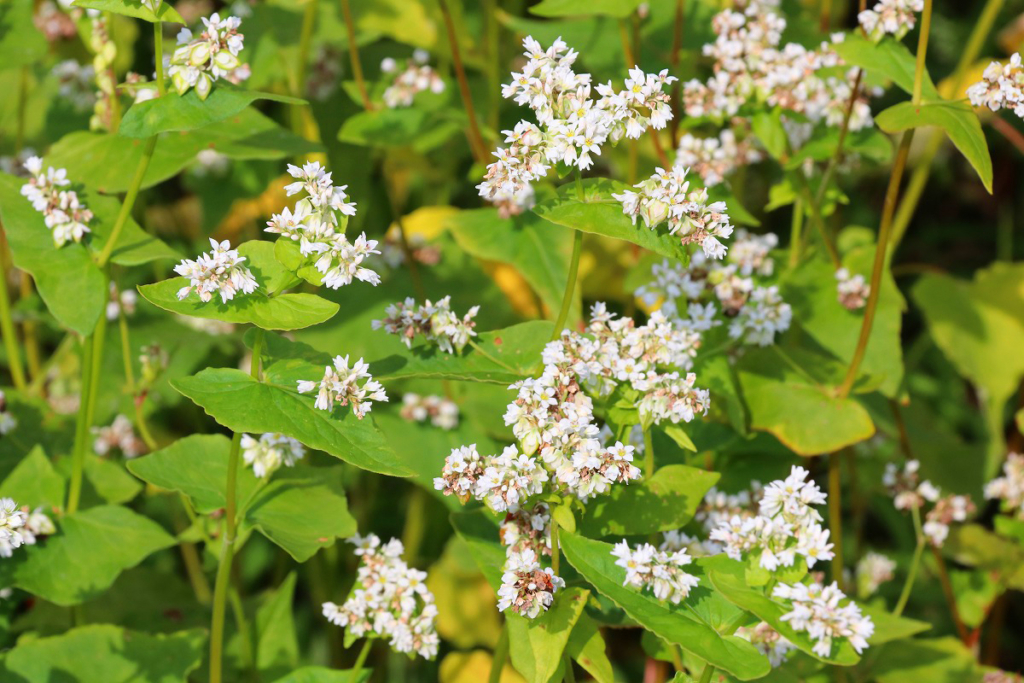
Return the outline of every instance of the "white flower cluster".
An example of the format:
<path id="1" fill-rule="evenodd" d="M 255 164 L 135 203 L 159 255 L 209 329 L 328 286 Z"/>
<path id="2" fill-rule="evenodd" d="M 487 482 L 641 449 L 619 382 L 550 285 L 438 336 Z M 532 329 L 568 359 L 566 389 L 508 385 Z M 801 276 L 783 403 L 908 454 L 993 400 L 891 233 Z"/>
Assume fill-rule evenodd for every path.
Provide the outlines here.
<path id="1" fill-rule="evenodd" d="M 1024 520 L 1024 455 L 1010 452 L 1003 466 L 1003 476 L 995 478 L 985 485 L 984 494 L 986 499 L 994 499 L 1001 500 L 1002 510 Z M 0 415 L 0 433 L 2 433 L 2 415 Z M 2 394 L 0 394 L 0 405 L 2 405 Z"/>
<path id="2" fill-rule="evenodd" d="M 734 116 L 747 102 L 763 102 L 795 113 L 815 124 L 822 121 L 831 126 L 840 126 L 844 120 L 847 104 L 852 93 L 852 78 L 832 75 L 843 62 L 828 43 L 824 41 L 817 50 L 810 50 L 796 43 L 781 44 L 782 34 L 786 27 L 786 20 L 775 11 L 777 4 L 758 0 L 750 0 L 743 8 L 722 10 L 713 20 L 713 28 L 717 36 L 715 42 L 704 46 L 704 54 L 714 59 L 714 74 L 706 83 L 695 79 L 683 85 L 683 106 L 689 116 L 723 118 Z M 862 95 L 856 100 L 849 124 L 850 130 L 859 130 L 871 124 L 870 108 Z M 840 35 L 833 37 L 834 42 L 843 39 Z"/>
<path id="3" fill-rule="evenodd" d="M 955 522 L 963 523 L 976 512 L 976 506 L 968 495 L 948 495 L 938 500 L 934 506 L 927 514 L 923 526 L 922 531 L 930 543 L 937 548 L 941 548 L 948 537 L 951 525 Z"/>
<path id="4" fill-rule="evenodd" d="M 408 298 L 401 302 L 389 305 L 385 312 L 386 318 L 372 321 L 373 330 L 381 329 L 390 334 L 399 335 L 406 346 L 410 348 L 415 337 L 420 334 L 430 342 L 436 343 L 443 352 L 450 353 L 460 352 L 476 334 L 473 330 L 475 326 L 473 319 L 479 312 L 479 306 L 473 306 L 461 319 L 451 311 L 450 296 L 446 296 L 435 303 L 428 300 L 418 308 L 414 299 Z"/>
<path id="5" fill-rule="evenodd" d="M 727 555 L 739 561 L 747 553 L 760 553 L 759 565 L 770 572 L 782 567 L 793 567 L 797 556 L 804 557 L 808 568 L 813 568 L 817 562 L 833 559 L 833 544 L 828 542 L 830 531 L 821 526 L 822 517 L 812 506 L 825 504 L 827 496 L 813 481 L 808 481 L 808 470 L 795 465 L 786 479 L 773 481 L 766 486 L 759 505 L 759 514 L 753 517 L 735 516 L 717 526 L 710 534 L 711 540 L 722 543 Z"/>
<path id="6" fill-rule="evenodd" d="M 777 286 L 758 283 L 754 276 L 768 278 L 774 273 L 774 261 L 769 254 L 779 241 L 772 232 L 762 236 L 752 235 L 741 229 L 736 232 L 736 238 L 725 263 L 711 261 L 698 252 L 692 256 L 689 266 L 668 260 L 652 265 L 652 281 L 638 288 L 634 294 L 649 308 L 656 310 L 672 321 L 674 325 L 700 334 L 728 322 L 728 337 L 750 344 L 765 346 L 772 344 L 776 335 L 789 329 L 792 319 L 792 308 L 781 299 Z"/>
<path id="7" fill-rule="evenodd" d="M 894 499 L 894 506 L 899 510 L 922 509 L 928 501 L 935 505 L 927 512 L 922 530 L 929 542 L 936 547 L 942 547 L 949 533 L 950 525 L 955 522 L 963 522 L 977 510 L 969 496 L 957 495 L 948 495 L 943 497 L 940 489 L 928 480 L 921 481 L 919 473 L 920 463 L 916 460 L 909 460 L 901 471 L 894 463 L 887 463 L 882 482 Z"/>
<path id="8" fill-rule="evenodd" d="M 0 436 L 10 433 L 17 428 L 18 422 L 16 418 L 8 411 L 6 397 L 3 391 L 0 389 Z"/>
<path id="9" fill-rule="evenodd" d="M 248 434 L 243 434 L 241 438 L 241 444 L 243 458 L 246 465 L 252 466 L 254 474 L 258 478 L 268 477 L 281 466 L 292 467 L 305 456 L 305 447 L 296 439 L 277 433 L 264 433 L 257 439 Z"/>
<path id="10" fill-rule="evenodd" d="M 410 392 L 403 395 L 401 413 L 401 417 L 409 421 L 422 422 L 430 421 L 433 426 L 446 430 L 452 430 L 458 426 L 459 418 L 459 409 L 457 404 L 452 401 L 442 397 L 434 395 L 421 396 Z"/>
<path id="11" fill-rule="evenodd" d="M 845 638 L 859 655 L 869 646 L 867 640 L 874 632 L 874 625 L 871 618 L 862 614 L 859 606 L 852 602 L 840 605 L 846 597 L 836 583 L 826 586 L 819 583 L 790 585 L 782 583 L 774 587 L 772 597 L 790 600 L 792 610 L 780 618 L 797 631 L 806 632 L 815 643 L 812 650 L 821 657 L 828 657 L 832 650 L 833 641 L 838 638 Z"/>
<path id="12" fill-rule="evenodd" d="M 178 45 L 171 58 L 168 74 L 179 95 L 183 95 L 194 87 L 200 99 L 205 100 L 210 94 L 214 81 L 223 78 L 236 84 L 248 78 L 250 74 L 249 65 L 242 64 L 238 56 L 244 45 L 244 36 L 238 32 L 241 22 L 238 17 L 230 16 L 222 20 L 215 12 L 209 19 L 202 18 L 205 28 L 196 38 L 188 28 L 181 29 L 177 36 Z"/>
<path id="13" fill-rule="evenodd" d="M 331 623 L 344 628 L 352 639 L 364 637 L 388 639 L 391 647 L 399 653 L 415 654 L 431 660 L 438 654 L 439 639 L 435 629 L 437 610 L 433 595 L 425 584 L 427 573 L 408 566 L 401 556 L 404 551 L 402 543 L 395 538 L 383 545 L 375 534 L 370 534 L 364 537 L 356 536 L 348 540 L 356 546 L 355 554 L 361 556 L 355 585 L 347 600 L 340 606 L 332 602 L 325 602 L 322 607 L 323 614 Z"/>
<path id="14" fill-rule="evenodd" d="M 299 242 L 301 254 L 305 257 L 316 256 L 314 267 L 323 277 L 323 284 L 333 289 L 350 284 L 356 279 L 377 286 L 380 282 L 379 274 L 361 265 L 372 254 L 379 254 L 376 240 L 368 240 L 364 232 L 352 243 L 345 236 L 348 218 L 356 214 L 356 203 L 347 201 L 346 186 L 333 187 L 332 173 L 328 172 L 317 162 L 308 162 L 300 168 L 289 163 L 287 172 L 298 181 L 285 186 L 288 197 L 304 191 L 308 196 L 295 203 L 294 211 L 285 208 L 282 213 L 273 215 L 265 230 Z"/>
<path id="15" fill-rule="evenodd" d="M 46 227 L 51 230 L 55 245 L 60 248 L 70 241 L 79 243 L 86 233 L 91 232 L 88 226 L 93 217 L 92 212 L 82 204 L 76 192 L 70 189 L 62 189 L 70 185 L 65 169 L 54 169 L 51 165 L 44 173 L 42 157 L 34 156 L 26 160 L 24 167 L 31 175 L 28 182 L 20 188 L 21 194 L 31 202 L 35 210 L 43 214 Z"/>
<path id="16" fill-rule="evenodd" d="M 551 518 L 548 505 L 544 503 L 539 503 L 528 508 L 521 508 L 513 512 L 509 512 L 501 524 L 499 532 L 502 544 L 506 546 L 506 554 L 520 553 L 528 549 L 533 551 L 538 557 L 551 554 L 550 522 Z"/>
<path id="17" fill-rule="evenodd" d="M 94 452 L 98 455 L 105 456 L 115 449 L 120 450 L 125 458 L 134 458 L 146 452 L 146 445 L 135 433 L 131 420 L 124 415 L 118 414 L 109 426 L 93 427 L 92 432 L 95 437 L 93 445 Z"/>
<path id="18" fill-rule="evenodd" d="M 529 548 L 520 552 L 509 552 L 502 576 L 502 583 L 498 591 L 498 609 L 503 612 L 508 609 L 520 615 L 530 619 L 536 618 L 542 611 L 546 611 L 553 601 L 555 592 L 565 586 L 564 580 L 554 574 L 550 567 L 542 568 L 534 551 Z"/>
<path id="19" fill-rule="evenodd" d="M 849 310 L 857 310 L 864 307 L 872 289 L 861 274 L 852 275 L 847 268 L 840 268 L 834 273 L 837 281 L 837 296 L 840 303 Z"/>
<path id="20" fill-rule="evenodd" d="M 988 107 L 992 112 L 1011 107 L 1017 116 L 1024 118 L 1024 67 L 1019 53 L 1014 53 L 1006 65 L 993 61 L 983 72 L 983 80 L 969 87 L 967 94 L 973 106 L 980 107 Z"/>
<path id="21" fill-rule="evenodd" d="M 323 377 L 319 382 L 313 381 L 299 380 L 297 389 L 299 393 L 308 393 L 318 388 L 317 398 L 315 402 L 315 408 L 327 411 L 332 411 L 336 402 L 343 406 L 351 404 L 354 413 L 360 421 L 372 408 L 372 402 L 387 402 L 388 398 L 382 385 L 369 374 L 369 365 L 361 358 L 349 368 L 349 356 L 338 356 L 333 358 L 333 367 L 326 365 Z"/>
<path id="22" fill-rule="evenodd" d="M 759 652 L 768 658 L 773 669 L 779 666 L 786 660 L 788 652 L 795 649 L 794 645 L 766 622 L 761 622 L 752 627 L 741 627 L 737 630 L 735 635 L 746 640 L 755 646 Z"/>
<path id="23" fill-rule="evenodd" d="M 761 161 L 762 155 L 749 138 L 738 140 L 733 129 L 725 128 L 716 137 L 697 137 L 690 133 L 686 133 L 681 136 L 677 147 L 675 166 L 685 168 L 700 176 L 705 187 L 712 187 L 723 183 L 726 177 L 739 168 Z"/>
<path id="24" fill-rule="evenodd" d="M 251 294 L 259 286 L 250 270 L 241 264 L 247 259 L 239 255 L 238 251 L 231 248 L 229 241 L 225 240 L 219 243 L 210 237 L 211 250 L 209 254 L 201 254 L 196 260 L 186 259 L 174 268 L 176 273 L 190 280 L 189 286 L 181 288 L 177 294 L 179 300 L 184 300 L 194 289 L 202 302 L 210 302 L 215 294 L 219 294 L 222 303 L 226 303 L 234 298 L 238 293 Z"/>
<path id="25" fill-rule="evenodd" d="M 858 15 L 859 24 L 872 40 L 878 42 L 888 34 L 899 40 L 914 28 L 917 19 L 916 14 L 924 10 L 924 0 L 881 0 L 871 9 L 862 11 Z"/>
<path id="26" fill-rule="evenodd" d="M 872 551 L 867 553 L 861 558 L 856 566 L 855 575 L 858 596 L 863 600 L 873 596 L 881 585 L 893 579 L 896 566 L 896 562 L 888 557 Z"/>
<path id="27" fill-rule="evenodd" d="M 692 559 L 685 549 L 668 552 L 657 549 L 651 544 L 643 543 L 634 550 L 630 548 L 627 541 L 623 540 L 615 545 L 611 553 L 616 559 L 616 565 L 625 569 L 626 573 L 623 585 L 640 589 L 649 588 L 658 600 L 679 604 L 689 595 L 690 590 L 698 585 L 699 581 L 697 577 L 684 571 L 683 567 L 692 563 Z"/>
<path id="28" fill-rule="evenodd" d="M 93 65 L 82 65 L 72 58 L 56 63 L 51 72 L 58 82 L 58 93 L 60 97 L 68 101 L 76 111 L 82 112 L 91 109 L 97 100 L 93 87 L 93 80 L 96 74 Z"/>
<path id="29" fill-rule="evenodd" d="M 13 550 L 24 545 L 34 545 L 40 536 L 50 535 L 56 532 L 56 528 L 48 516 L 40 508 L 30 514 L 27 507 L 19 507 L 12 498 L 1 498 L 0 503 L 0 557 L 8 558 L 13 555 Z"/>
<path id="30" fill-rule="evenodd" d="M 383 97 L 385 105 L 391 109 L 408 107 L 412 106 L 415 96 L 422 92 L 428 91 L 438 94 L 445 91 L 445 84 L 438 73 L 431 67 L 427 63 L 429 56 L 427 52 L 421 49 L 414 50 L 412 59 L 406 61 L 403 69 L 399 72 L 398 65 L 395 59 L 389 57 L 382 60 L 381 71 L 386 74 L 395 74 L 393 80 L 384 92 Z"/>
<path id="31" fill-rule="evenodd" d="M 727 249 L 719 240 L 731 236 L 733 229 L 724 202 L 709 202 L 707 188 L 689 191 L 690 182 L 686 180 L 688 170 L 677 163 L 669 172 L 659 167 L 649 179 L 635 185 L 639 192 L 628 190 L 611 196 L 623 204 L 623 213 L 631 218 L 634 226 L 638 216 L 642 218 L 646 227 L 653 229 L 667 220 L 669 234 L 680 234 L 682 244 L 700 243 L 706 258 L 720 259 L 725 256 Z"/>
<path id="32" fill-rule="evenodd" d="M 616 91 L 610 82 L 593 87 L 599 97 L 593 98 L 591 74 L 577 74 L 572 68 L 578 54 L 559 38 L 546 51 L 533 37 L 526 37 L 523 42 L 528 60 L 520 73 L 512 73 L 512 81 L 503 87 L 502 95 L 535 111 L 538 125 L 523 120 L 512 130 L 505 131 L 507 148 L 499 147 L 495 153 L 497 161 L 488 166 L 483 182 L 477 186 L 480 195 L 489 201 L 505 204 L 522 203 L 516 199 L 532 192 L 531 183 L 546 175 L 551 165 L 562 163 L 584 170 L 590 168 L 606 143 L 615 143 L 624 137 L 637 140 L 648 128 L 662 129 L 672 117 L 669 96 L 662 88 L 676 80 L 664 70 L 657 74 L 647 74 L 637 67 L 630 69 L 622 90 Z"/>
<path id="33" fill-rule="evenodd" d="M 115 283 L 111 282 L 109 288 L 109 297 L 105 312 L 106 317 L 108 321 L 113 321 L 118 319 L 123 309 L 126 318 L 134 314 L 137 302 L 137 293 L 131 289 L 122 290 L 119 294 Z"/>

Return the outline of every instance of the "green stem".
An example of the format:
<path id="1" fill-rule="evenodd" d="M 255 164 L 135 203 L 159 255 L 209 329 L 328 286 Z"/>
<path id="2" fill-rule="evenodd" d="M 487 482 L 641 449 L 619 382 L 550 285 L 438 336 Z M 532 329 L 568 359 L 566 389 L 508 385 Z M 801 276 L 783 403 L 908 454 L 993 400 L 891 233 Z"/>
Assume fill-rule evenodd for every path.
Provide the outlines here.
<path id="1" fill-rule="evenodd" d="M 829 525 L 833 547 L 834 556 L 831 564 L 833 581 L 837 582 L 840 587 L 844 587 L 843 570 L 843 552 L 841 490 L 840 453 L 831 453 L 828 460 L 829 470 L 829 488 L 828 493 L 829 515 Z"/>
<path id="2" fill-rule="evenodd" d="M 558 524 L 553 514 L 550 519 L 550 534 L 552 573 L 557 576 L 559 574 L 560 552 L 558 540 Z"/>
<path id="3" fill-rule="evenodd" d="M 853 110 L 860 92 L 860 87 L 864 70 L 858 69 L 844 113 L 843 121 L 841 125 L 836 149 L 829 161 L 823 174 L 821 182 L 815 197 L 815 205 L 820 210 L 832 176 L 842 156 Z"/>
<path id="4" fill-rule="evenodd" d="M 925 0 L 920 22 L 920 32 L 916 57 L 915 74 L 912 96 L 912 103 L 916 105 L 921 102 L 923 82 L 925 74 L 927 73 L 925 64 L 928 46 L 933 2 L 929 0 Z"/>
<path id="5" fill-rule="evenodd" d="M 710 683 L 712 677 L 715 671 L 715 667 L 710 664 L 711 663 L 706 663 L 698 683 Z"/>
<path id="6" fill-rule="evenodd" d="M 810 206 L 813 221 L 828 254 L 833 267 L 837 270 L 842 267 L 841 260 L 836 246 L 831 235 L 828 230 L 823 218 L 820 205 L 811 195 L 809 184 L 801 172 L 797 171 L 801 184 L 801 192 L 805 201 Z"/>
<path id="7" fill-rule="evenodd" d="M 351 69 L 365 110 L 369 111 L 374 108 L 369 96 L 362 69 L 358 47 L 356 42 L 355 29 L 349 0 L 340 0 L 342 12 L 346 28 Z"/>
<path id="8" fill-rule="evenodd" d="M 231 605 L 233 615 L 242 643 L 242 650 L 243 660 L 245 668 L 255 671 L 256 661 L 254 653 L 254 646 L 245 613 L 243 604 L 238 590 L 233 587 L 229 589 L 229 598 Z"/>
<path id="9" fill-rule="evenodd" d="M 451 52 L 452 60 L 464 107 L 466 112 L 469 125 L 467 132 L 473 157 L 478 164 L 485 164 L 487 160 L 487 146 L 479 129 L 471 92 L 466 75 L 458 42 L 458 36 L 448 4 L 446 0 L 437 0 L 443 16 Z"/>
<path id="10" fill-rule="evenodd" d="M 564 672 L 563 681 L 566 683 L 574 683 L 576 682 L 574 669 L 573 668 L 572 660 L 568 652 L 563 652 L 563 662 Z"/>
<path id="11" fill-rule="evenodd" d="M 804 213 L 801 199 L 797 198 L 794 202 L 793 207 L 793 212 L 791 220 L 791 229 L 789 259 L 789 268 L 794 268 L 798 265 L 802 248 L 802 238 Z"/>
<path id="12" fill-rule="evenodd" d="M 554 341 L 560 337 L 569 313 L 575 291 L 582 245 L 582 231 L 575 230 L 574 235 L 573 248 L 567 282 L 560 311 L 556 321 L 551 340 Z M 575 182 L 578 198 L 581 202 L 585 198 L 580 170 L 576 167 L 575 176 Z"/>
<path id="13" fill-rule="evenodd" d="M 650 428 L 645 428 L 643 431 L 643 437 L 645 452 L 645 458 L 644 475 L 648 478 L 653 477 L 655 470 L 655 460 L 653 444 Z"/>
<path id="14" fill-rule="evenodd" d="M 139 192 L 146 172 L 153 155 L 157 141 L 157 135 L 147 139 L 138 165 L 113 228 L 101 254 L 96 261 L 100 268 L 105 267 L 111 256 L 121 232 L 129 217 Z"/>
<path id="15" fill-rule="evenodd" d="M 99 385 L 99 377 L 102 364 L 106 325 L 106 315 L 101 313 L 93 334 L 83 341 L 82 378 L 80 392 L 80 403 L 76 426 L 76 432 L 72 456 L 72 474 L 69 483 L 68 497 L 66 512 L 71 514 L 77 511 L 80 501 L 86 453 L 90 440 L 90 431 L 93 421 Z"/>
<path id="16" fill-rule="evenodd" d="M 370 651 L 372 640 L 370 639 L 366 639 L 353 666 L 350 670 L 348 680 L 352 683 L 359 683 L 359 679 Z"/>
<path id="17" fill-rule="evenodd" d="M 154 34 L 155 66 L 156 80 L 159 96 L 164 96 L 166 93 L 166 81 L 164 72 L 163 53 L 163 43 L 162 22 L 158 21 L 153 24 Z"/>
<path id="18" fill-rule="evenodd" d="M 916 544 L 914 555 L 907 577 L 898 602 L 893 612 L 894 615 L 898 617 L 903 613 L 910 596 L 921 560 L 926 541 L 922 529 L 920 514 L 918 507 L 914 505 L 911 509 L 915 532 Z"/>
<path id="19" fill-rule="evenodd" d="M 234 433 L 229 453 L 226 490 L 226 506 L 224 518 L 224 531 L 221 555 L 215 580 L 210 637 L 210 664 L 209 683 L 222 683 L 222 660 L 226 604 L 229 592 L 231 568 L 235 550 L 236 518 L 235 520 L 237 474 L 240 451 L 241 433 Z"/>
<path id="20" fill-rule="evenodd" d="M 497 643 L 495 649 L 488 679 L 488 683 L 499 683 L 501 678 L 502 673 L 509 656 L 509 637 L 507 625 L 503 626 Z"/>
<path id="21" fill-rule="evenodd" d="M 304 11 L 300 34 L 299 48 L 296 67 L 296 73 L 294 87 L 296 97 L 304 97 L 306 86 L 308 64 L 314 27 L 316 22 L 317 14 L 317 0 L 308 0 Z"/>
<path id="22" fill-rule="evenodd" d="M 0 332 L 3 336 L 10 374 L 15 388 L 23 392 L 27 385 L 22 364 L 13 322 L 7 285 L 6 268 L 0 267 Z"/>

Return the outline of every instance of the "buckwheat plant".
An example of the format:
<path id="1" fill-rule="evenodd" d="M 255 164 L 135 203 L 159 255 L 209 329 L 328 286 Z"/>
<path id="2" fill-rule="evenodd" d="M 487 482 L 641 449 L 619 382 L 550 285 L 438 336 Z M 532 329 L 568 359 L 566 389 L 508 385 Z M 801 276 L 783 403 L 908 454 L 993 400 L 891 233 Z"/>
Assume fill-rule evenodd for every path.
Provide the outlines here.
<path id="1" fill-rule="evenodd" d="M 76 191 L 68 188 L 71 184 L 65 169 L 55 169 L 51 165 L 44 170 L 43 160 L 39 157 L 31 157 L 25 163 L 25 168 L 31 175 L 29 181 L 21 187 L 21 194 L 32 203 L 34 209 L 43 214 L 46 227 L 51 230 L 54 244 L 59 248 L 70 242 L 80 243 L 85 235 L 91 231 L 88 225 L 93 220 L 93 214 L 80 200 Z"/>
<path id="2" fill-rule="evenodd" d="M 281 467 L 293 467 L 298 461 L 303 459 L 306 453 L 305 447 L 295 439 L 278 433 L 265 433 L 256 438 L 248 434 L 243 434 L 241 440 L 242 456 L 246 464 L 252 467 L 254 475 L 261 479 L 268 477 Z"/>
<path id="3" fill-rule="evenodd" d="M 196 260 L 186 259 L 174 268 L 175 272 L 189 280 L 189 285 L 178 290 L 177 297 L 181 300 L 186 299 L 194 291 L 203 303 L 209 302 L 218 294 L 222 303 L 227 303 L 240 293 L 246 295 L 254 293 L 259 285 L 251 271 L 243 263 L 247 260 L 232 248 L 228 241 L 219 242 L 211 238 L 210 243 L 212 250 L 207 254 L 202 254 Z"/>
<path id="4" fill-rule="evenodd" d="M 474 306 L 460 319 L 451 309 L 451 296 L 446 296 L 435 303 L 428 300 L 418 307 L 414 299 L 408 298 L 401 302 L 389 305 L 383 319 L 372 321 L 373 329 L 381 329 L 390 334 L 398 335 L 407 348 L 411 348 L 413 340 L 422 335 L 430 344 L 436 344 L 441 351 L 451 354 L 461 352 L 476 334 L 474 319 L 479 312 L 479 306 Z"/>
<path id="5" fill-rule="evenodd" d="M 250 68 L 239 60 L 239 54 L 244 47 L 244 35 L 239 32 L 241 21 L 238 17 L 229 16 L 222 19 L 217 12 L 208 18 L 202 17 L 204 29 L 195 35 L 187 28 L 181 29 L 177 36 L 178 46 L 171 57 L 168 74 L 179 96 L 194 88 L 202 101 L 210 95 L 214 82 L 223 78 L 236 85 L 249 77 Z"/>

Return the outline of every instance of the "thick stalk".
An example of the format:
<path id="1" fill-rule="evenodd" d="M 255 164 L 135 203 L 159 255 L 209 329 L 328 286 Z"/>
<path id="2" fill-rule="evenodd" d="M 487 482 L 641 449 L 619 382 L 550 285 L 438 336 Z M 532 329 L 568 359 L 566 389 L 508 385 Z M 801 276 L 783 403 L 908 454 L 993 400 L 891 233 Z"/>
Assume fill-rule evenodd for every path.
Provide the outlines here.
<path id="1" fill-rule="evenodd" d="M 915 506 L 911 508 L 915 531 L 916 545 L 914 555 L 904 586 L 897 604 L 893 612 L 894 616 L 900 616 L 903 612 L 909 599 L 916 577 L 917 572 L 920 565 L 926 541 L 922 529 L 919 509 Z"/>
<path id="2" fill-rule="evenodd" d="M 488 678 L 488 683 L 499 683 L 501 678 L 502 672 L 509 655 L 509 638 L 507 626 L 503 626 L 501 632 L 499 639 L 496 645 Z"/>
<path id="3" fill-rule="evenodd" d="M 100 268 L 105 267 L 109 260 L 117 242 L 118 237 L 129 217 L 141 187 L 146 172 L 153 155 L 157 141 L 157 135 L 146 140 L 143 152 L 113 228 L 103 250 L 96 261 Z"/>
<path id="4" fill-rule="evenodd" d="M 843 568 L 842 503 L 841 498 L 840 453 L 830 453 L 829 458 L 829 490 L 828 494 L 829 514 L 829 525 L 834 554 L 831 565 L 832 571 L 832 580 L 839 583 L 840 587 L 844 587 Z"/>
<path id="5" fill-rule="evenodd" d="M 340 0 L 343 17 L 346 27 L 351 69 L 365 109 L 370 111 L 374 108 L 369 97 L 362 69 L 358 47 L 356 42 L 355 29 L 349 0 Z"/>
<path id="6" fill-rule="evenodd" d="M 358 683 L 362 671 L 370 651 L 372 640 L 366 639 L 354 665 L 350 671 L 348 680 L 354 683 Z"/>
<path id="7" fill-rule="evenodd" d="M 644 475 L 649 478 L 653 476 L 655 471 L 655 458 L 651 432 L 649 428 L 643 430 L 643 437 L 645 452 L 645 458 Z"/>
<path id="8" fill-rule="evenodd" d="M 162 96 L 166 94 L 166 81 L 164 72 L 163 53 L 163 43 L 162 22 L 157 22 L 153 23 L 154 35 L 155 65 L 156 81 L 159 95 Z"/>
<path id="9" fill-rule="evenodd" d="M 624 18 L 618 21 L 620 37 L 626 68 L 629 69 L 637 65 L 631 46 L 627 24 Z"/>
<path id="10" fill-rule="evenodd" d="M 710 683 L 712 677 L 715 671 L 715 667 L 710 664 L 711 663 L 706 663 L 698 683 Z"/>
<path id="11" fill-rule="evenodd" d="M 477 163 L 485 164 L 487 157 L 487 146 L 480 132 L 470 89 L 461 56 L 457 34 L 447 0 L 438 0 L 445 24 L 452 56 L 453 64 L 461 95 L 466 112 L 469 124 L 467 135 L 474 158 Z"/>
<path id="12" fill-rule="evenodd" d="M 561 335 L 570 310 L 574 295 L 578 273 L 579 264 L 582 247 L 582 241 L 583 233 L 578 230 L 574 230 L 574 236 L 573 247 L 566 287 L 558 317 L 556 320 L 552 335 L 552 340 L 558 339 Z"/>
<path id="13" fill-rule="evenodd" d="M 37 329 L 37 324 L 30 316 L 22 321 L 22 327 L 28 373 L 30 380 L 34 380 L 40 373 L 42 363 L 39 348 Z M 20 299 L 24 301 L 33 295 L 33 286 L 31 276 L 23 270 L 20 274 Z"/>
<path id="14" fill-rule="evenodd" d="M 939 576 L 945 598 L 949 607 L 951 615 L 960 638 L 966 644 L 970 645 L 970 633 L 962 619 L 957 605 L 956 598 L 950 579 L 945 559 L 939 549 L 932 546 L 932 552 L 937 564 Z"/>
<path id="15" fill-rule="evenodd" d="M 83 342 L 84 349 L 82 361 L 82 385 L 80 391 L 80 403 L 76 427 L 76 434 L 72 456 L 72 474 L 69 484 L 68 499 L 66 510 L 69 515 L 76 512 L 79 505 L 83 478 L 86 453 L 90 440 L 90 431 L 93 421 L 99 385 L 99 377 L 102 364 L 106 325 L 106 315 L 101 313 L 93 334 Z"/>
<path id="16" fill-rule="evenodd" d="M 881 287 L 882 274 L 884 269 L 894 210 L 914 131 L 912 128 L 904 133 L 892 171 L 885 199 L 880 229 L 877 242 L 870 284 L 870 291 L 863 318 L 857 346 L 843 382 L 838 392 L 839 397 L 845 398 L 849 395 L 855 381 L 868 344 L 878 304 Z"/>
<path id="17" fill-rule="evenodd" d="M 558 523 L 553 514 L 549 521 L 550 531 L 551 557 L 552 571 L 556 577 L 559 573 L 560 553 L 558 539 Z"/>
<path id="18" fill-rule="evenodd" d="M 794 268 L 798 265 L 802 248 L 802 242 L 803 222 L 804 214 L 802 201 L 798 198 L 794 201 L 793 208 L 793 212 L 791 220 L 791 230 L 789 254 L 789 268 Z"/>
<path id="19" fill-rule="evenodd" d="M 0 331 L 3 337 L 5 350 L 7 355 L 9 369 L 15 388 L 22 392 L 26 387 L 26 382 L 12 316 L 7 285 L 6 269 L 0 266 Z"/>
<path id="20" fill-rule="evenodd" d="M 924 8 L 921 15 L 919 39 L 916 57 L 915 73 L 915 77 L 912 94 L 912 103 L 916 105 L 921 102 L 924 77 L 927 72 L 925 65 L 929 39 L 933 0 L 924 0 Z"/>
<path id="21" fill-rule="evenodd" d="M 832 0 L 821 0 L 819 28 L 821 32 L 828 34 L 831 22 Z"/>

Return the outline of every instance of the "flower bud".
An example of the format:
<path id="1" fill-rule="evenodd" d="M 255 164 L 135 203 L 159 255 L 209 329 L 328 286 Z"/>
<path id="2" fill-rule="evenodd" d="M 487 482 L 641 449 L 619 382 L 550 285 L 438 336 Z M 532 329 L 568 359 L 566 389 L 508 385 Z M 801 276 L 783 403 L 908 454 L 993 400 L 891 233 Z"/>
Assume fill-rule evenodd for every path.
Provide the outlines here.
<path id="1" fill-rule="evenodd" d="M 222 50 L 217 52 L 213 59 L 215 65 L 220 68 L 226 71 L 230 71 L 238 67 L 240 63 L 239 59 L 228 51 Z"/>
<path id="2" fill-rule="evenodd" d="M 210 46 L 206 43 L 201 43 L 193 47 L 189 56 L 189 62 L 194 66 L 200 66 L 206 63 L 210 57 Z"/>
<path id="3" fill-rule="evenodd" d="M 667 219 L 669 210 L 669 204 L 659 200 L 652 200 L 645 203 L 641 208 L 639 212 L 647 227 L 655 226 Z"/>
<path id="4" fill-rule="evenodd" d="M 212 79 L 205 73 L 201 73 L 195 87 L 198 94 L 201 100 L 205 100 L 208 96 L 212 88 Z"/>
<path id="5" fill-rule="evenodd" d="M 190 86 L 183 70 L 179 70 L 174 72 L 171 78 L 173 86 L 179 95 L 183 95 L 189 90 Z"/>

